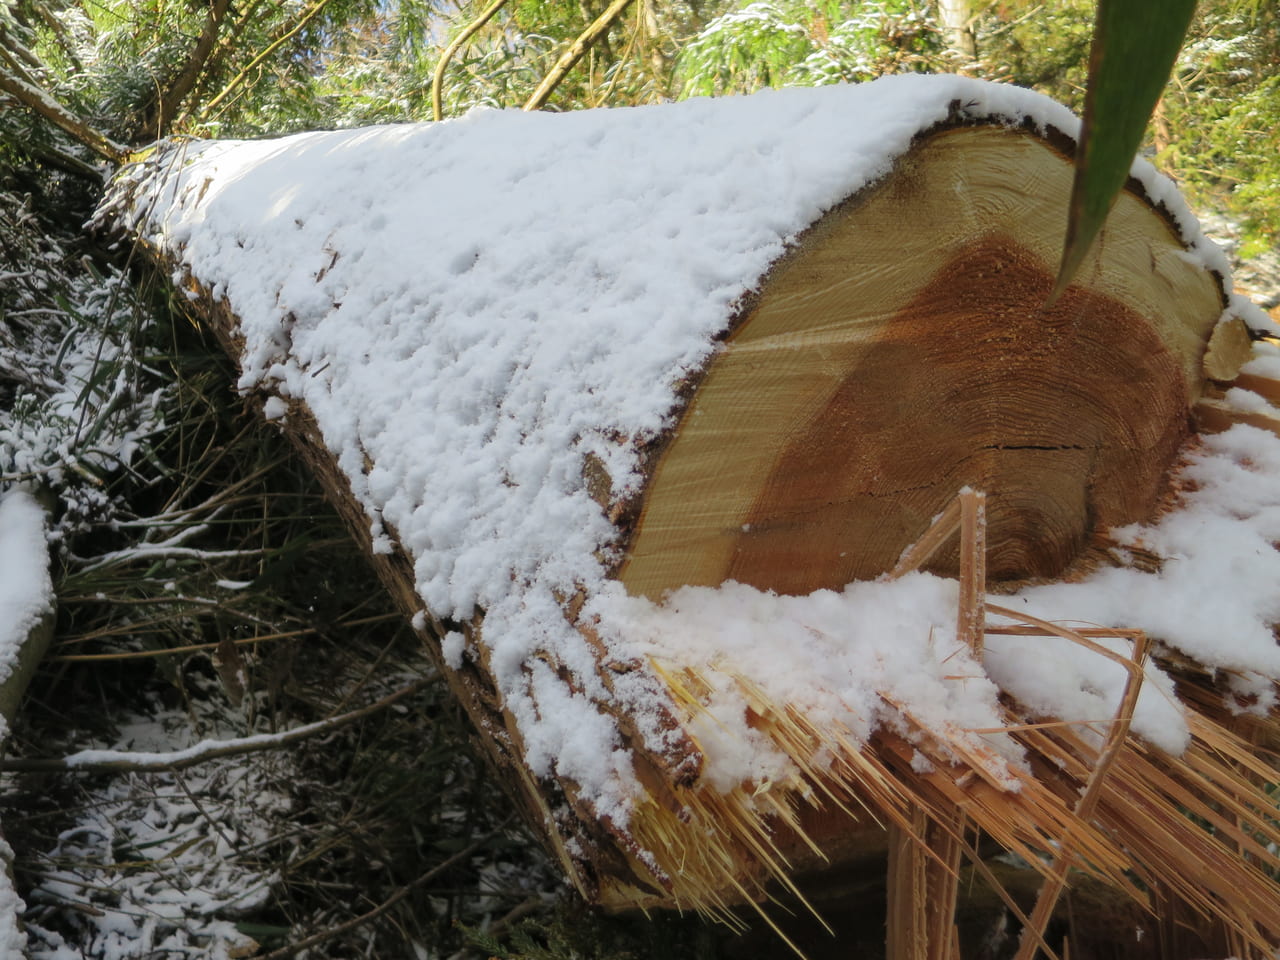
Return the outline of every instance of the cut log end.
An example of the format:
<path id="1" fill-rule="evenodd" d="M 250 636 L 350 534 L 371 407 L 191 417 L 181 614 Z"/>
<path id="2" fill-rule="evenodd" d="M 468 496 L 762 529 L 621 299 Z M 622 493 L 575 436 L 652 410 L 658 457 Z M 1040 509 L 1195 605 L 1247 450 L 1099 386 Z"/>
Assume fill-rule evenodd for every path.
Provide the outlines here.
<path id="1" fill-rule="evenodd" d="M 1070 163 L 1048 143 L 1020 130 L 982 126 L 944 131 L 921 142 L 882 182 L 828 214 L 776 265 L 702 381 L 654 471 L 620 577 L 632 593 L 654 597 L 685 584 L 716 586 L 729 579 L 784 593 L 802 594 L 884 574 L 963 486 L 988 491 L 989 577 L 1006 581 L 1063 575 L 1101 529 L 1148 519 L 1157 511 L 1201 389 L 1204 351 L 1223 306 L 1220 279 L 1188 259 L 1178 233 L 1142 196 L 1125 194 L 1081 280 L 1048 308 L 1070 175 Z M 939 553 L 929 569 L 955 576 L 958 562 L 955 551 Z"/>

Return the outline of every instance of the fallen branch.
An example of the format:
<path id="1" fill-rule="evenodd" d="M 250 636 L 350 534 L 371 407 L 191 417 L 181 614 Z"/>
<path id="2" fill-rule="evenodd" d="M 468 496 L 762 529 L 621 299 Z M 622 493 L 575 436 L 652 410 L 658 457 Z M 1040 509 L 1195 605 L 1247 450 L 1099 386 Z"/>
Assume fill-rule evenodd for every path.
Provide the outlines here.
<path id="1" fill-rule="evenodd" d="M 373 714 L 418 691 L 434 680 L 433 676 L 423 678 L 373 703 L 354 711 L 278 733 L 256 735 L 228 740 L 206 740 L 186 749 L 164 753 L 151 753 L 110 750 L 87 750 L 62 758 L 13 758 L 0 761 L 0 771 L 26 772 L 133 773 L 178 771 L 211 760 L 288 746 L 316 735 L 331 731 Z"/>
<path id="2" fill-rule="evenodd" d="M 78 141 L 102 157 L 115 163 L 123 162 L 128 153 L 127 148 L 117 143 L 102 133 L 90 127 L 59 103 L 44 90 L 13 73 L 0 69 L 0 91 L 12 97 L 19 103 L 48 120 Z"/>
<path id="3" fill-rule="evenodd" d="M 214 550 L 175 546 L 142 544 L 136 547 L 125 548 L 102 555 L 81 569 L 80 573 L 86 573 L 103 568 L 115 563 L 134 560 L 189 559 L 215 560 L 229 558 L 258 556 L 263 552 L 261 548 Z"/>
<path id="4" fill-rule="evenodd" d="M 22 149 L 35 158 L 68 174 L 84 178 L 100 185 L 104 179 L 103 171 L 68 152 L 50 144 L 36 143 L 29 140 L 22 143 Z"/>
<path id="5" fill-rule="evenodd" d="M 256 556 L 263 552 L 259 548 L 240 550 L 209 550 L 183 546 L 184 542 L 207 531 L 210 523 L 206 522 L 184 527 L 172 536 L 160 542 L 142 542 L 136 545 L 113 551 L 91 558 L 73 557 L 78 562 L 84 564 L 80 569 L 80 573 L 87 573 L 119 562 L 140 559 L 148 560 L 178 558 L 197 559 L 216 559 L 241 556 Z M 221 509 L 210 514 L 210 520 L 217 516 Z"/>

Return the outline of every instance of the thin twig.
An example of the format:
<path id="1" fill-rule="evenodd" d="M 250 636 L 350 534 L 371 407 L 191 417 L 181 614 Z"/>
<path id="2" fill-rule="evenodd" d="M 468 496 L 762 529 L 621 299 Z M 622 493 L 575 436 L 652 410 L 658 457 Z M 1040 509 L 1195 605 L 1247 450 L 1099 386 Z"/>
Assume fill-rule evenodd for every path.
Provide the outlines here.
<path id="1" fill-rule="evenodd" d="M 1053 636 L 1057 636 L 1074 642 L 1122 666 L 1133 676 L 1142 677 L 1143 668 L 1137 665 L 1133 660 L 1087 638 L 1096 632 L 1088 630 L 1076 631 L 1017 610 L 989 603 L 985 606 L 988 613 L 1020 621 Z M 1122 632 L 1099 634 L 1105 637 L 1118 636 L 1135 640 L 1146 635 L 1139 630 L 1131 630 Z"/>
<path id="2" fill-rule="evenodd" d="M 98 654 L 72 654 L 47 657 L 48 662 L 86 662 L 152 658 L 212 649 L 221 646 L 221 642 L 194 644 L 162 649 Z M 302 628 L 297 630 L 279 632 L 250 637 L 236 638 L 231 641 L 236 646 L 315 635 L 320 632 L 318 628 Z M 332 626 L 345 628 L 394 619 L 402 619 L 399 613 L 391 613 L 336 623 Z M 218 601 L 206 601 L 209 605 L 218 606 Z"/>
<path id="3" fill-rule="evenodd" d="M 220 741 L 203 741 L 187 749 L 165 753 L 149 753 L 109 750 L 87 750 L 62 758 L 11 758 L 0 761 L 0 770 L 22 772 L 130 773 L 176 771 L 215 759 L 285 747 L 316 735 L 328 732 L 377 712 L 418 691 L 435 679 L 429 675 L 367 706 L 348 713 L 274 734 L 265 734 Z"/>
<path id="4" fill-rule="evenodd" d="M 1032 626 L 999 626 L 987 625 L 984 632 L 990 635 L 1015 636 L 1058 636 L 1056 632 L 1052 633 L 1041 628 Z M 1133 639 L 1139 631 L 1127 628 L 1079 628 L 1072 631 L 1082 637 Z"/>
<path id="5" fill-rule="evenodd" d="M 957 621 L 957 638 L 969 648 L 977 661 L 981 664 L 984 640 L 986 585 L 986 494 L 966 487 L 958 495 L 961 516 L 960 533 L 959 607 Z"/>
<path id="6" fill-rule="evenodd" d="M 1084 791 L 1074 809 L 1074 814 L 1083 821 L 1091 820 L 1099 802 L 1108 773 L 1125 744 L 1144 677 L 1150 642 L 1145 634 L 1140 633 L 1135 639 L 1124 693 L 1111 729 Z M 1031 960 L 1039 948 L 1038 937 L 1027 936 L 1025 931 L 1043 932 L 1046 928 L 1067 881 L 1067 875 L 1072 859 L 1070 851 L 1060 851 L 1054 858 L 1050 877 L 1045 880 L 1019 946 L 1015 960 Z M 1063 636 L 1093 648 L 1100 646 L 1082 637 L 1072 637 L 1070 630 L 1063 630 Z M 1027 621 L 1035 621 L 1030 617 L 1018 617 Z"/>

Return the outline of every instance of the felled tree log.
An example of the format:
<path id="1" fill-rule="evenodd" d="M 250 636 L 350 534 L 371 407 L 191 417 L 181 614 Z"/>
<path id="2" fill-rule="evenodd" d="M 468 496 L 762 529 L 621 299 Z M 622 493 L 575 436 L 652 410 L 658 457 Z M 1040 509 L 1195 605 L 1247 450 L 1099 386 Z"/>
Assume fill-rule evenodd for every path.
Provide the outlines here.
<path id="1" fill-rule="evenodd" d="M 118 178 L 100 219 L 137 236 L 243 367 L 240 385 L 300 445 L 406 614 L 413 616 L 507 781 L 585 896 L 611 906 L 677 906 L 717 911 L 826 862 L 864 857 L 887 823 L 920 839 L 916 823 L 951 824 L 957 804 L 978 828 L 1034 861 L 1050 836 L 1102 879 L 1135 895 L 1130 814 L 1152 798 L 1102 790 L 1101 818 L 1074 816 L 1067 755 L 1083 763 L 1098 744 L 981 731 L 1011 723 L 976 655 L 935 642 L 932 621 L 908 629 L 932 695 L 879 670 L 892 650 L 851 665 L 815 624 L 832 602 L 846 605 L 855 634 L 859 609 L 898 589 L 946 595 L 944 580 L 873 585 L 966 486 L 987 493 L 986 574 L 1000 591 L 1048 581 L 1083 581 L 1118 554 L 1113 529 L 1153 522 L 1178 505 L 1180 464 L 1197 446 L 1195 410 L 1216 404 L 1254 350 L 1249 307 L 1228 295 L 1227 267 L 1166 183 L 1140 164 L 1074 286 L 1048 304 L 1070 187 L 1073 117 L 1028 92 L 952 78 L 909 78 L 853 88 L 560 117 L 486 113 L 431 127 L 311 135 L 270 143 L 168 145 Z M 775 668 L 743 666 L 756 655 L 731 639 L 772 615 L 784 626 Z M 1263 899 L 1266 882 L 1224 867 L 1210 897 Z M 1266 645 L 1213 664 L 1272 678 L 1280 669 Z M 795 672 L 811 644 L 833 653 L 786 691 L 773 674 Z M 1238 929 L 1246 939 L 1280 931 L 1280 916 L 1265 906 Z M 962 566 L 954 544 L 933 554 L 929 570 L 950 577 Z M 1054 759 L 1035 771 L 1014 756 L 1024 748 Z M 728 646 L 695 657 L 716 629 Z M 724 602 L 714 630 L 696 616 Z M 1176 810 L 1176 776 L 1160 800 Z"/>

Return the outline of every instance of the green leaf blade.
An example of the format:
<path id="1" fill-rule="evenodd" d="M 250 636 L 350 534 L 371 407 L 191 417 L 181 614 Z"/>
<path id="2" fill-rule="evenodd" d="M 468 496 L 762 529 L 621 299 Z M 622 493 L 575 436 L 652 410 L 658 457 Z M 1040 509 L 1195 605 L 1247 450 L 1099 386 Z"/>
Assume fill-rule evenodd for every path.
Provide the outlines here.
<path id="1" fill-rule="evenodd" d="M 1177 57 L 1195 9 L 1195 0 L 1099 0 L 1090 64 L 1083 125 L 1076 155 L 1076 171 L 1069 207 L 1066 240 L 1053 298 L 1068 286 L 1088 254 L 1117 196 L 1124 186 L 1149 121 Z"/>

